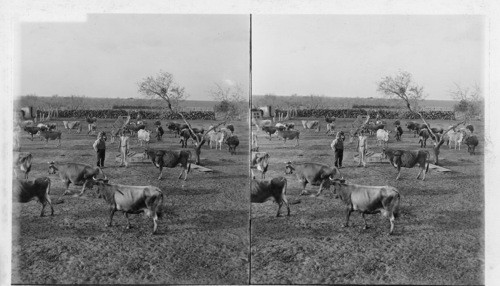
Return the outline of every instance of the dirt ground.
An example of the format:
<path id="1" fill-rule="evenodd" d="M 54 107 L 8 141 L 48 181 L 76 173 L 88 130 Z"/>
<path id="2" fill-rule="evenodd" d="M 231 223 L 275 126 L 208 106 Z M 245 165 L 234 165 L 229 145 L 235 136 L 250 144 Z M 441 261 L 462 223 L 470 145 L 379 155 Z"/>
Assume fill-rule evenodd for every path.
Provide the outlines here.
<path id="1" fill-rule="evenodd" d="M 108 219 L 108 207 L 103 199 L 96 197 L 95 190 L 87 190 L 83 197 L 63 196 L 63 203 L 54 205 L 55 216 L 38 217 L 42 206 L 34 201 L 25 204 L 13 203 L 13 258 L 12 283 L 30 284 L 77 283 L 118 283 L 219 284 L 246 284 L 249 280 L 249 215 L 250 207 L 248 193 L 248 130 L 247 121 L 230 122 L 235 125 L 235 134 L 241 139 L 236 155 L 230 155 L 226 146 L 221 150 L 209 150 L 207 146 L 202 147 L 201 164 L 213 170 L 210 174 L 191 169 L 186 182 L 176 179 L 182 168 L 167 169 L 161 181 L 157 181 L 158 171 L 151 163 L 133 165 L 126 169 L 118 167 L 119 163 L 114 160 L 118 152 L 118 143 L 111 144 L 108 136 L 105 166 L 103 170 L 112 183 L 135 185 L 155 185 L 163 190 L 166 200 L 166 212 L 159 222 L 158 235 L 151 235 L 152 220 L 142 215 L 131 215 L 132 228 L 127 231 L 125 218 L 118 211 L 114 218 L 112 227 L 106 227 Z M 97 136 L 87 136 L 85 120 L 80 120 L 85 125 L 81 134 L 70 133 L 63 129 L 62 147 L 56 147 L 56 141 L 50 141 L 48 146 L 37 138 L 30 142 L 27 132 L 21 132 L 21 151 L 33 153 L 33 164 L 30 179 L 47 176 L 52 180 L 51 198 L 54 202 L 63 193 L 64 187 L 58 176 L 47 174 L 49 161 L 85 163 L 94 166 L 97 160 L 91 146 Z M 181 150 L 179 140 L 167 132 L 162 143 L 152 139 L 151 147 L 173 150 Z M 98 120 L 99 130 L 110 131 L 113 120 Z M 213 123 L 208 121 L 192 121 L 194 127 L 202 126 L 206 128 Z M 132 151 L 142 152 L 145 148 L 138 146 L 136 139 L 132 139 Z M 70 187 L 76 194 L 82 187 Z M 63 122 L 58 121 L 60 130 Z"/>
<path id="2" fill-rule="evenodd" d="M 425 181 L 417 180 L 418 168 L 409 169 L 403 168 L 400 180 L 396 181 L 397 170 L 388 163 L 369 163 L 367 168 L 358 168 L 353 159 L 355 143 L 345 145 L 344 166 L 340 171 L 348 183 L 368 185 L 388 185 L 396 187 L 401 194 L 401 213 L 395 224 L 395 235 L 388 236 L 389 220 L 379 215 L 368 215 L 369 229 L 362 230 L 363 222 L 360 213 L 352 213 L 349 228 L 341 227 L 345 220 L 344 205 L 328 190 L 318 197 L 300 196 L 301 188 L 294 175 L 285 175 L 285 162 L 315 162 L 333 165 L 333 152 L 330 148 L 333 137 L 327 136 L 324 131 L 302 130 L 300 119 L 293 120 L 301 132 L 300 146 L 295 147 L 295 140 L 283 142 L 274 137 L 271 141 L 264 139 L 264 131 L 257 131 L 259 138 L 259 150 L 270 153 L 270 164 L 266 179 L 284 175 L 288 180 L 288 197 L 290 201 L 300 199 L 301 203 L 291 206 L 291 217 L 275 217 L 277 205 L 270 201 L 262 204 L 252 204 L 251 221 L 251 283 L 262 284 L 478 284 L 484 283 L 484 169 L 484 127 L 482 122 L 473 122 L 480 142 L 475 155 L 470 156 L 465 145 L 459 150 L 449 149 L 446 145 L 441 148 L 440 165 L 453 171 L 448 173 L 442 173 L 432 170 L 427 174 Z M 392 132 L 389 147 L 419 150 L 418 138 L 414 138 L 405 127 L 402 142 L 396 142 Z M 348 130 L 353 119 L 342 119 L 336 122 L 336 130 Z M 380 152 L 382 148 L 377 146 L 373 135 L 368 142 L 370 151 Z M 431 126 L 446 127 L 455 123 L 451 121 L 430 121 Z M 316 191 L 318 187 L 307 186 L 308 190 Z M 324 129 L 325 123 L 323 119 L 318 119 Z M 429 139 L 427 150 L 431 151 L 431 144 Z M 386 125 L 392 128 L 393 120 Z"/>

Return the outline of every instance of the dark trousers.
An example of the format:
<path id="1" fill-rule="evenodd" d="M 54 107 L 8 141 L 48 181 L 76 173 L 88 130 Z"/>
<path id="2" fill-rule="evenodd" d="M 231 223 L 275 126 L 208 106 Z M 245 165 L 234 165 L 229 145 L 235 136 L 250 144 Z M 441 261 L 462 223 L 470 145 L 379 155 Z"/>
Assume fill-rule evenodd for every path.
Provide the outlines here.
<path id="1" fill-rule="evenodd" d="M 97 166 L 100 167 L 104 167 L 105 155 L 105 149 L 98 149 L 97 152 Z"/>
<path id="2" fill-rule="evenodd" d="M 335 149 L 334 154 L 334 165 L 337 167 L 342 167 L 343 153 L 343 149 Z"/>

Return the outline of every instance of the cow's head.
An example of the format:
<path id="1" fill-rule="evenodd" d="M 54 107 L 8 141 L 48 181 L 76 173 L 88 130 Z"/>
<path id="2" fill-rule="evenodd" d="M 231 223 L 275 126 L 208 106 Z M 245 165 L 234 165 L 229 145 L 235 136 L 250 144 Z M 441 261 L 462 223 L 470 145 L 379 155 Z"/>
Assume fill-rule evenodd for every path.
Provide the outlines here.
<path id="1" fill-rule="evenodd" d="M 291 162 L 287 162 L 285 168 L 285 174 L 293 174 L 293 171 L 296 169 L 291 166 Z"/>
<path id="2" fill-rule="evenodd" d="M 334 188 L 333 187 L 333 192 L 335 196 L 335 198 L 338 198 L 339 196 L 337 191 L 340 186 L 345 183 L 346 180 L 342 177 L 338 179 L 331 179 L 331 184 L 332 184 Z"/>
<path id="3" fill-rule="evenodd" d="M 56 167 L 54 162 L 52 161 L 53 162 L 49 162 L 49 168 L 48 173 L 51 174 L 56 174 L 56 173 L 58 170 L 58 168 Z"/>

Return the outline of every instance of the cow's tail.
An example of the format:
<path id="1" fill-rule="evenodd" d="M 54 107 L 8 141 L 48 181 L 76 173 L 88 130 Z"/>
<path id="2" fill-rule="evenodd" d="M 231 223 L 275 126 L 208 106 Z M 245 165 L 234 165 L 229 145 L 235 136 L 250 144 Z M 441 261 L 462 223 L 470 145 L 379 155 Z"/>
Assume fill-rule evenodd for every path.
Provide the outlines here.
<path id="1" fill-rule="evenodd" d="M 155 207 L 158 218 L 160 219 L 162 218 L 165 211 L 166 206 L 164 203 L 164 196 L 163 192 L 160 192 L 160 194 L 157 198 L 157 200 L 153 203 L 155 203 Z"/>
<path id="2" fill-rule="evenodd" d="M 400 200 L 401 200 L 399 192 L 396 191 L 396 194 L 394 198 L 394 203 L 393 214 L 396 219 L 399 218 L 400 214 Z"/>
<path id="3" fill-rule="evenodd" d="M 427 163 L 425 172 L 428 173 L 429 167 L 430 154 L 427 150 L 426 155 L 426 163 Z"/>

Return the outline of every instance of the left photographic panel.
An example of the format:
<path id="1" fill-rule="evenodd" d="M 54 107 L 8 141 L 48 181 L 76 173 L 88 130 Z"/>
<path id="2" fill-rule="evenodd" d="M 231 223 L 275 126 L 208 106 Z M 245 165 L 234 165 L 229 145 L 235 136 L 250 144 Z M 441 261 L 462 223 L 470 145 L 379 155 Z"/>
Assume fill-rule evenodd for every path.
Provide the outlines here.
<path id="1" fill-rule="evenodd" d="M 83 22 L 20 22 L 16 28 L 14 54 L 14 102 L 12 252 L 11 281 L 15 284 L 247 284 L 249 280 L 249 185 L 248 176 L 249 128 L 248 124 L 250 15 L 209 15 L 89 14 Z"/>

